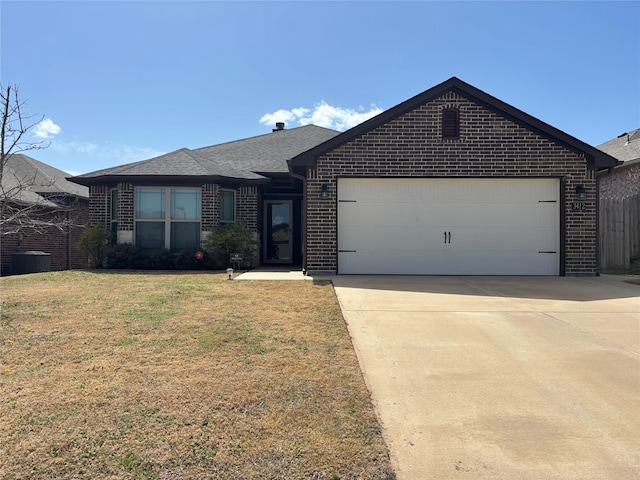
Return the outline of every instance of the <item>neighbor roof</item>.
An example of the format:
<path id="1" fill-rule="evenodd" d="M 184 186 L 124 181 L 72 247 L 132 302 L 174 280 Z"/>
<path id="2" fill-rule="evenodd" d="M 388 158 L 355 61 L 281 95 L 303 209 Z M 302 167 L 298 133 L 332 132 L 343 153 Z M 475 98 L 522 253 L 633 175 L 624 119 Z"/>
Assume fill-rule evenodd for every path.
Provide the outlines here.
<path id="1" fill-rule="evenodd" d="M 314 125 L 308 125 L 291 129 L 276 130 L 271 133 L 193 150 L 184 148 L 150 159 L 97 171 L 70 178 L 71 181 L 85 185 L 135 178 L 174 180 L 178 177 L 193 180 L 199 179 L 216 180 L 222 179 L 241 180 L 251 182 L 262 182 L 267 180 L 266 174 L 288 174 L 287 160 L 339 134 L 339 132 Z"/>
<path id="2" fill-rule="evenodd" d="M 6 160 L 3 171 L 1 196 L 7 197 L 15 202 L 38 204 L 55 208 L 60 208 L 59 204 L 46 200 L 52 197 L 71 197 L 89 199 L 89 193 L 86 187 L 67 181 L 68 173 L 57 169 L 23 154 L 11 154 Z"/>
<path id="3" fill-rule="evenodd" d="M 617 137 L 602 144 L 597 147 L 600 150 L 614 157 L 623 162 L 627 163 L 627 162 L 640 160 L 640 129 L 636 129 L 622 134 Z"/>
<path id="4" fill-rule="evenodd" d="M 439 97 L 448 92 L 453 91 L 527 128 L 564 145 L 573 150 L 587 154 L 588 166 L 596 169 L 616 166 L 618 162 L 615 158 L 508 104 L 455 77 L 448 80 L 384 112 L 301 154 L 289 161 L 291 171 L 296 167 L 313 166 L 318 156 L 326 153 L 422 105 Z"/>

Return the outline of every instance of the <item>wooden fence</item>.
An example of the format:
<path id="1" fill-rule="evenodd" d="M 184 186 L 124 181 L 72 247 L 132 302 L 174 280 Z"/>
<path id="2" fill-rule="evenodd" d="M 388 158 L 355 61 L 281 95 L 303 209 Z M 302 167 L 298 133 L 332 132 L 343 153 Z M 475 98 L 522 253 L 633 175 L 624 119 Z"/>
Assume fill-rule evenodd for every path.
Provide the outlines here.
<path id="1" fill-rule="evenodd" d="M 599 205 L 599 269 L 604 272 L 624 271 L 630 269 L 631 260 L 640 257 L 640 194 L 622 199 L 601 199 Z"/>

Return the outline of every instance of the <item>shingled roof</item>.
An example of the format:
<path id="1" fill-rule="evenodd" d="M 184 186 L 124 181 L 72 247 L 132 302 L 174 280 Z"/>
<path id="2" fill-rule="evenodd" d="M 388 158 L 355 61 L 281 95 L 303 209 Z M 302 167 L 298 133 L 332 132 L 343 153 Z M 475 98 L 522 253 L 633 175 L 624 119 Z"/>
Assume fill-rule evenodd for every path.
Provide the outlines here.
<path id="1" fill-rule="evenodd" d="M 53 208 L 59 208 L 61 204 L 50 201 L 51 198 L 62 198 L 67 197 L 89 199 L 88 188 L 66 180 L 67 173 L 23 154 L 12 154 L 6 160 L 3 173 L 1 195 L 14 202 L 28 204 L 36 204 Z"/>
<path id="2" fill-rule="evenodd" d="M 84 185 L 103 183 L 111 181 L 153 180 L 166 181 L 204 180 L 208 181 L 231 180 L 241 180 L 247 182 L 265 182 L 269 174 L 288 174 L 287 160 L 332 138 L 340 132 L 312 125 L 301 127 L 277 130 L 271 133 L 197 149 L 182 148 L 173 152 L 146 160 L 101 170 L 69 178 L 71 181 Z"/>
<path id="3" fill-rule="evenodd" d="M 637 161 L 640 160 L 640 129 L 636 129 L 623 134 L 600 145 L 596 148 L 614 157 L 623 162 Z"/>

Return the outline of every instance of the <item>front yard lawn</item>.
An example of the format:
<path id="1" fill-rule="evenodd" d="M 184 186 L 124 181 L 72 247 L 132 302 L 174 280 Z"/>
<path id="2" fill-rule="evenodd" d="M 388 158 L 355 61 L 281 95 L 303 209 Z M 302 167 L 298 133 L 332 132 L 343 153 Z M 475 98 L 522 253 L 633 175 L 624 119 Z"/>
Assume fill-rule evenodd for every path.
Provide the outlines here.
<path id="1" fill-rule="evenodd" d="M 1 317 L 0 334 L 0 479 L 19 479 L 394 479 L 387 452 L 354 351 L 331 286 L 309 282 L 227 282 L 225 274 L 123 273 L 71 271 L 0 278 Z"/>

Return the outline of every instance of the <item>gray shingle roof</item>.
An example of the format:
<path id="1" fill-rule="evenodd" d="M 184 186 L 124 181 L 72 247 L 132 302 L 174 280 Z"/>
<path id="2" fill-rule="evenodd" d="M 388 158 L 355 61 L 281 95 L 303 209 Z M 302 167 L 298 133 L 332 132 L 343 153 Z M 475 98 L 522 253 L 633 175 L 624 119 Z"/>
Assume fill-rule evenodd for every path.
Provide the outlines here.
<path id="1" fill-rule="evenodd" d="M 2 180 L 2 190 L 0 194 L 10 197 L 12 201 L 27 203 L 36 203 L 53 207 L 60 206 L 50 201 L 45 198 L 56 197 L 72 197 L 88 199 L 89 195 L 88 188 L 66 180 L 67 173 L 32 158 L 23 154 L 13 154 L 6 160 Z"/>
<path id="2" fill-rule="evenodd" d="M 335 136 L 340 132 L 312 125 L 302 127 L 280 130 L 271 133 L 211 146 L 194 149 L 183 148 L 151 159 L 105 169 L 73 177 L 72 181 L 86 185 L 98 183 L 106 177 L 214 177 L 245 180 L 265 180 L 264 174 L 288 173 L 287 160 Z"/>
<path id="3" fill-rule="evenodd" d="M 623 134 L 600 145 L 596 148 L 624 162 L 640 159 L 640 129 L 636 129 Z"/>

